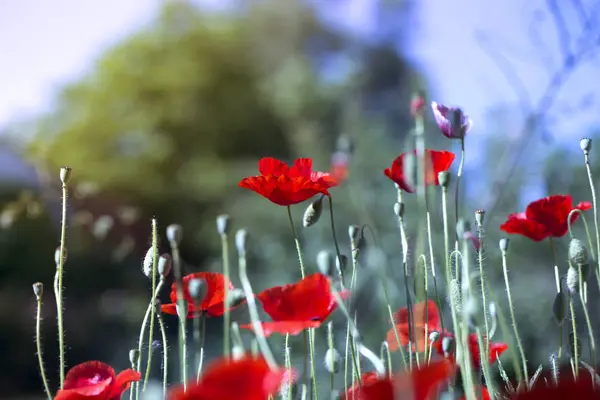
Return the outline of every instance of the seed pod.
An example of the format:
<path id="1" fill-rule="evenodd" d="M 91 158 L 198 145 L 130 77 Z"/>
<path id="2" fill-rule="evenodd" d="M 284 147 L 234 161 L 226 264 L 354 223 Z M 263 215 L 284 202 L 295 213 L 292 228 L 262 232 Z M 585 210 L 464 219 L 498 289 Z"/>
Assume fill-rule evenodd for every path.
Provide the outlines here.
<path id="1" fill-rule="evenodd" d="M 167 239 L 171 244 L 171 246 L 175 245 L 179 245 L 181 243 L 183 236 L 183 229 L 181 225 L 175 224 L 170 224 L 166 229 L 166 233 Z"/>
<path id="2" fill-rule="evenodd" d="M 224 214 L 217 216 L 216 222 L 217 230 L 220 235 L 226 235 L 229 233 L 230 227 L 230 216 L 225 214 Z"/>
<path id="3" fill-rule="evenodd" d="M 37 282 L 32 285 L 34 294 L 36 298 L 36 300 L 40 301 L 42 297 L 43 293 L 43 285 L 41 282 Z"/>
<path id="4" fill-rule="evenodd" d="M 562 291 L 556 294 L 553 304 L 553 313 L 556 320 L 560 327 L 563 323 L 567 314 L 567 306 L 568 302 L 567 298 Z"/>
<path id="5" fill-rule="evenodd" d="M 341 276 L 346 271 L 348 263 L 348 258 L 345 254 L 340 254 L 339 259 L 337 256 L 336 259 L 336 267 Z"/>
<path id="6" fill-rule="evenodd" d="M 306 209 L 303 218 L 303 227 L 307 228 L 317 223 L 321 216 L 323 208 L 323 201 L 324 197 L 322 194 L 312 201 Z"/>
<path id="7" fill-rule="evenodd" d="M 197 306 L 203 302 L 207 292 L 207 288 L 206 281 L 200 278 L 194 278 L 189 281 L 188 285 L 188 289 L 190 296 L 193 300 Z"/>
<path id="8" fill-rule="evenodd" d="M 168 254 L 163 254 L 159 257 L 157 269 L 159 274 L 164 278 L 169 274 L 171 270 L 172 264 L 171 256 Z"/>
<path id="9" fill-rule="evenodd" d="M 449 186 L 451 180 L 450 175 L 451 174 L 447 171 L 443 171 L 438 173 L 438 180 L 440 185 L 443 189 L 447 189 Z"/>
<path id="10" fill-rule="evenodd" d="M 246 298 L 244 293 L 243 290 L 239 289 L 228 290 L 228 297 L 226 303 L 227 307 L 230 308 L 234 308 L 241 304 Z"/>
<path id="11" fill-rule="evenodd" d="M 592 144 L 592 139 L 588 138 L 582 138 L 580 141 L 580 147 L 583 152 L 585 155 L 589 155 L 590 150 L 591 152 Z"/>
<path id="12" fill-rule="evenodd" d="M 132 366 L 136 365 L 139 359 L 140 353 L 138 349 L 131 349 L 129 352 L 129 360 Z"/>
<path id="13" fill-rule="evenodd" d="M 568 254 L 570 261 L 576 266 L 586 264 L 589 262 L 589 254 L 587 249 L 584 243 L 580 240 L 573 238 L 569 243 Z"/>
<path id="14" fill-rule="evenodd" d="M 485 212 L 483 209 L 479 209 L 475 211 L 475 218 L 477 226 L 480 228 L 483 226 L 485 216 Z"/>
<path id="15" fill-rule="evenodd" d="M 348 232 L 349 238 L 351 242 L 355 242 L 357 241 L 361 231 L 361 228 L 357 225 L 350 225 L 348 229 Z"/>
<path id="16" fill-rule="evenodd" d="M 506 253 L 508 251 L 509 243 L 509 238 L 505 237 L 504 237 L 500 239 L 499 243 L 499 247 L 502 253 Z"/>
<path id="17" fill-rule="evenodd" d="M 433 343 L 440 339 L 441 334 L 437 331 L 432 331 L 429 335 L 429 339 L 430 343 Z"/>
<path id="18" fill-rule="evenodd" d="M 570 293 L 578 293 L 579 289 L 579 271 L 575 268 L 571 266 L 568 270 L 566 280 L 566 285 Z"/>
<path id="19" fill-rule="evenodd" d="M 329 348 L 325 355 L 324 361 L 325 369 L 330 373 L 338 373 L 340 368 L 341 358 L 340 354 L 335 348 L 333 349 Z"/>
<path id="20" fill-rule="evenodd" d="M 188 301 L 184 299 L 182 300 L 178 300 L 176 304 L 176 310 L 178 318 L 183 321 L 186 320 L 188 313 Z"/>
<path id="21" fill-rule="evenodd" d="M 246 253 L 247 244 L 248 232 L 246 229 L 241 229 L 237 231 L 235 238 L 236 247 L 239 255 L 243 257 Z"/>
<path id="22" fill-rule="evenodd" d="M 321 250 L 317 255 L 317 265 L 320 272 L 324 275 L 328 277 L 333 277 L 335 273 L 335 263 L 333 255 L 327 250 Z"/>
<path id="23" fill-rule="evenodd" d="M 442 352 L 443 350 L 445 356 L 447 357 L 452 354 L 454 353 L 454 351 L 455 343 L 453 338 L 448 336 L 444 336 L 442 340 Z"/>
<path id="24" fill-rule="evenodd" d="M 66 186 L 69 182 L 71 178 L 71 174 L 72 170 L 71 167 L 67 166 L 62 166 L 60 169 L 60 177 L 61 183 Z"/>

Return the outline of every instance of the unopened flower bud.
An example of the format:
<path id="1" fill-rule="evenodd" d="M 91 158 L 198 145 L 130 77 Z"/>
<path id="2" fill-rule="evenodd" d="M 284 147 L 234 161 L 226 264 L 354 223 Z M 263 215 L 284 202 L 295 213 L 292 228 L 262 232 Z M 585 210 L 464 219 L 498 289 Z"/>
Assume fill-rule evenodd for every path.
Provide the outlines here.
<path id="1" fill-rule="evenodd" d="M 181 225 L 175 224 L 170 224 L 166 229 L 166 233 L 167 239 L 171 244 L 171 246 L 175 245 L 179 245 L 181 243 L 183 236 L 183 229 Z"/>
<path id="2" fill-rule="evenodd" d="M 509 239 L 506 237 L 504 237 L 500 239 L 499 243 L 499 247 L 502 253 L 506 253 L 508 249 L 509 245 Z"/>
<path id="3" fill-rule="evenodd" d="M 145 276 L 150 277 L 151 277 L 152 273 L 153 264 L 155 251 L 154 247 L 150 247 L 147 252 L 143 260 L 142 266 L 142 270 Z"/>
<path id="4" fill-rule="evenodd" d="M 337 373 L 340 368 L 341 357 L 339 353 L 336 349 L 330 348 L 326 351 L 324 360 L 325 368 L 329 373 Z"/>
<path id="5" fill-rule="evenodd" d="M 454 340 L 453 338 L 448 336 L 444 336 L 442 340 L 442 352 L 443 350 L 445 356 L 448 356 L 454 353 Z"/>
<path id="6" fill-rule="evenodd" d="M 440 337 L 441 336 L 439 332 L 437 331 L 432 331 L 429 335 L 429 342 L 432 343 L 436 342 Z"/>
<path id="7" fill-rule="evenodd" d="M 579 270 L 573 267 L 569 267 L 567 273 L 566 281 L 566 285 L 570 293 L 578 293 L 579 289 Z"/>
<path id="8" fill-rule="evenodd" d="M 454 307 L 455 311 L 458 315 L 462 315 L 462 294 L 460 284 L 457 279 L 451 279 L 449 286 L 449 295 L 450 305 Z"/>
<path id="9" fill-rule="evenodd" d="M 483 209 L 479 209 L 475 211 L 475 218 L 477 226 L 480 228 L 482 227 L 484 222 L 485 212 Z"/>
<path id="10" fill-rule="evenodd" d="M 188 285 L 188 289 L 190 296 L 196 305 L 198 305 L 202 303 L 206 295 L 207 291 L 207 286 L 205 280 L 200 278 L 194 278 L 189 281 Z"/>
<path id="11" fill-rule="evenodd" d="M 248 231 L 245 229 L 241 229 L 236 232 L 235 238 L 235 242 L 237 250 L 239 255 L 242 256 L 246 254 L 247 241 L 248 235 Z"/>
<path id="12" fill-rule="evenodd" d="M 404 203 L 403 203 L 398 202 L 394 204 L 394 212 L 397 216 L 399 218 L 403 218 L 405 209 L 405 207 Z"/>
<path id="13" fill-rule="evenodd" d="M 592 139 L 590 138 L 582 138 L 580 141 L 580 147 L 583 152 L 585 155 L 589 155 L 590 150 L 591 152 L 592 144 Z"/>
<path id="14" fill-rule="evenodd" d="M 439 183 L 442 188 L 446 189 L 449 187 L 450 183 L 450 173 L 447 171 L 442 171 L 438 173 L 438 179 Z"/>
<path id="15" fill-rule="evenodd" d="M 60 169 L 60 178 L 61 182 L 63 185 L 67 185 L 69 183 L 71 176 L 72 169 L 68 166 L 62 166 Z"/>
<path id="16" fill-rule="evenodd" d="M 216 220 L 217 230 L 220 235 L 226 235 L 229 233 L 230 227 L 230 216 L 225 214 L 221 215 L 219 215 Z"/>
<path id="17" fill-rule="evenodd" d="M 309 205 L 305 211 L 303 218 L 303 227 L 307 228 L 317 223 L 321 216 L 323 208 L 323 200 L 324 196 L 321 195 L 314 199 Z"/>
<path id="18" fill-rule="evenodd" d="M 239 360 L 243 358 L 245 354 L 245 350 L 242 346 L 238 345 L 234 345 L 232 348 L 232 358 L 235 362 L 235 360 Z"/>
<path id="19" fill-rule="evenodd" d="M 348 231 L 349 237 L 351 242 L 355 242 L 357 241 L 361 231 L 361 228 L 357 225 L 350 225 L 348 229 Z"/>
<path id="20" fill-rule="evenodd" d="M 36 300 L 40 301 L 42 297 L 43 293 L 43 285 L 41 282 L 37 282 L 32 285 L 34 294 L 36 298 Z"/>
<path id="21" fill-rule="evenodd" d="M 139 359 L 140 355 L 140 353 L 138 349 L 131 349 L 129 352 L 129 360 L 132 366 L 135 366 L 137 363 Z"/>
<path id="22" fill-rule="evenodd" d="M 186 320 L 188 313 L 188 301 L 184 299 L 183 299 L 176 301 L 176 312 L 179 319 L 183 321 Z"/>
<path id="23" fill-rule="evenodd" d="M 317 265 L 320 273 L 324 275 L 329 277 L 333 277 L 335 272 L 335 263 L 333 255 L 327 250 L 321 250 L 317 255 Z"/>
<path id="24" fill-rule="evenodd" d="M 168 254 L 162 254 L 159 258 L 158 263 L 158 267 L 157 265 L 158 272 L 162 277 L 166 277 L 170 273 L 172 265 L 172 260 L 170 255 Z"/>
<path id="25" fill-rule="evenodd" d="M 573 264 L 577 266 L 580 265 L 587 264 L 589 260 L 589 254 L 587 249 L 584 243 L 580 240 L 574 238 L 569 242 L 568 254 L 569 258 Z"/>
<path id="26" fill-rule="evenodd" d="M 60 246 L 56 248 L 54 257 L 56 266 L 58 267 L 60 264 L 61 259 L 60 255 L 61 251 L 61 247 Z M 67 259 L 67 248 L 65 247 L 64 246 L 63 251 L 62 263 L 63 265 L 66 263 Z"/>
<path id="27" fill-rule="evenodd" d="M 340 274 L 343 274 L 346 270 L 348 263 L 348 258 L 345 254 L 340 254 L 339 257 L 336 257 L 336 266 Z"/>
<path id="28" fill-rule="evenodd" d="M 233 289 L 228 291 L 228 297 L 226 302 L 227 308 L 235 308 L 246 300 L 245 294 L 244 294 L 243 290 L 239 289 Z"/>
<path id="29" fill-rule="evenodd" d="M 564 293 L 562 291 L 557 293 L 553 303 L 553 313 L 556 320 L 559 326 L 563 324 L 567 314 L 567 299 Z"/>

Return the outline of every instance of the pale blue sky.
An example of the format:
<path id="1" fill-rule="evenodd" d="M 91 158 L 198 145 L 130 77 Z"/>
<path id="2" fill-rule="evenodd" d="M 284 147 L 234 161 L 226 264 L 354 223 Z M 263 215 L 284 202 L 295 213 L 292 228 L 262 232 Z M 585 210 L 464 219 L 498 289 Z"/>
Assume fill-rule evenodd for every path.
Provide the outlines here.
<path id="1" fill-rule="evenodd" d="M 552 18 L 536 11 L 544 8 L 545 0 L 452 0 L 419 0 L 415 17 L 407 28 L 413 30 L 407 53 L 424 71 L 431 83 L 432 95 L 439 102 L 460 105 L 476 121 L 468 143 L 471 150 L 468 165 L 475 168 L 482 160 L 478 157 L 479 135 L 495 133 L 493 123 L 485 118 L 488 109 L 498 104 L 513 103 L 518 99 L 498 69 L 477 43 L 475 37 L 479 30 L 492 37 L 513 63 L 535 102 L 549 81 L 549 72 L 557 65 L 560 54 Z M 0 65 L 0 127 L 24 115 L 38 112 L 47 107 L 60 84 L 83 74 L 103 50 L 150 19 L 160 4 L 160 0 L 20 0 L 3 2 L 0 6 L 0 51 L 3 61 Z M 580 112 L 566 114 L 565 110 L 578 104 L 582 99 L 600 95 L 600 61 L 596 60 L 581 68 L 565 85 L 556 107 L 558 117 L 552 125 L 552 136 L 571 147 L 577 147 L 578 140 L 593 125 L 600 126 L 599 104 Z M 375 29 L 375 0 L 311 0 L 318 4 L 329 3 L 330 10 L 347 24 L 366 36 Z M 580 21 L 570 2 L 557 1 L 564 5 L 565 19 L 573 37 L 579 34 Z M 515 135 L 518 121 L 511 121 L 502 133 L 510 137 Z M 591 16 L 591 5 L 597 0 L 580 0 Z M 196 0 L 218 5 L 223 0 Z M 532 42 L 531 37 L 541 37 L 543 45 Z M 536 30 L 530 29 L 531 21 L 537 16 Z"/>

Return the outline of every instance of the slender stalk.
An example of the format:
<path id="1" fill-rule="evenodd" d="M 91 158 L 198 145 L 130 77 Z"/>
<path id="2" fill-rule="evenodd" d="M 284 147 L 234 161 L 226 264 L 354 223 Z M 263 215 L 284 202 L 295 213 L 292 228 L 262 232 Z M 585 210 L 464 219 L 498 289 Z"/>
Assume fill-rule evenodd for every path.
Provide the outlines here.
<path id="1" fill-rule="evenodd" d="M 381 345 L 380 352 L 380 358 L 387 361 L 387 367 L 388 377 L 392 379 L 393 373 L 391 355 L 387 341 L 383 341 Z"/>
<path id="2" fill-rule="evenodd" d="M 335 226 L 333 207 L 333 201 L 331 196 L 328 196 L 329 202 L 329 207 L 330 221 L 333 238 L 334 243 L 338 260 L 338 264 L 339 264 L 341 269 L 342 263 L 342 259 L 339 245 L 338 240 L 336 235 Z M 340 275 L 342 287 L 345 285 L 344 279 L 344 271 L 340 270 Z"/>
<path id="3" fill-rule="evenodd" d="M 502 261 L 503 271 L 507 295 L 509 306 L 510 315 L 513 328 L 513 331 L 515 338 L 520 354 L 522 363 L 523 373 L 523 380 L 527 389 L 529 386 L 529 378 L 527 366 L 527 362 L 521 340 L 519 335 L 515 317 L 514 312 L 514 306 L 512 301 L 512 297 L 511 293 L 507 267 L 507 256 L 506 251 L 502 251 Z"/>
<path id="4" fill-rule="evenodd" d="M 182 267 L 179 249 L 179 245 L 176 240 L 171 240 L 170 243 L 172 253 L 174 280 L 176 291 L 177 305 L 181 307 L 184 300 L 182 276 Z M 179 364 L 180 372 L 180 379 L 183 383 L 187 377 L 186 373 L 187 367 L 184 365 L 186 357 L 185 338 L 185 332 L 182 333 L 182 330 L 185 331 L 185 323 L 178 322 L 178 346 L 180 365 Z"/>
<path id="5" fill-rule="evenodd" d="M 447 197 L 448 191 L 447 187 L 442 187 L 442 204 L 443 222 L 444 242 L 445 260 L 446 282 L 446 286 L 448 287 L 450 283 L 451 279 L 450 257 L 449 246 L 449 235 L 448 216 Z"/>
<path id="6" fill-rule="evenodd" d="M 44 387 L 45 392 L 48 400 L 52 400 L 52 394 L 49 388 L 49 384 L 46 375 L 44 366 L 42 349 L 41 336 L 41 319 L 42 301 L 41 296 L 36 295 L 37 299 L 36 321 L 36 325 L 35 338 L 38 361 L 40 372 Z"/>
<path id="7" fill-rule="evenodd" d="M 434 292 L 438 309 L 442 311 L 442 305 L 437 285 L 437 281 L 435 263 L 433 247 L 432 233 L 431 222 L 431 214 L 428 209 L 428 206 L 426 205 L 427 208 L 426 215 L 427 226 L 426 227 L 428 239 L 429 249 L 429 256 L 431 264 L 431 271 L 433 280 L 434 288 Z M 440 320 L 442 332 L 445 330 L 444 326 L 444 322 L 443 313 L 440 313 Z"/>
<path id="8" fill-rule="evenodd" d="M 478 341 L 478 346 L 480 350 L 481 364 L 486 386 L 489 392 L 490 396 L 492 400 L 497 397 L 497 390 L 494 383 L 492 375 L 490 371 L 489 359 L 483 357 L 488 357 L 488 352 L 484 349 L 489 347 L 488 340 L 484 341 L 484 339 L 480 328 L 476 328 L 477 339 Z"/>
<path id="9" fill-rule="evenodd" d="M 581 266 L 579 266 L 579 290 L 580 300 L 583 309 L 587 327 L 588 329 L 589 342 L 591 357 L 592 367 L 595 372 L 597 365 L 596 358 L 596 347 L 594 334 L 586 302 L 584 301 L 583 288 L 583 282 Z M 596 383 L 594 378 L 592 381 L 593 386 L 595 387 Z"/>
<path id="10" fill-rule="evenodd" d="M 308 335 L 307 330 L 303 330 L 303 351 L 304 355 L 303 362 L 303 375 L 307 388 L 310 388 L 310 385 L 312 377 L 309 374 L 309 359 L 310 347 Z"/>
<path id="11" fill-rule="evenodd" d="M 314 328 L 308 330 L 310 356 L 311 378 L 313 386 L 313 390 L 314 398 L 318 400 L 319 396 L 318 395 L 318 385 L 316 376 L 315 361 L 314 362 L 315 356 L 315 343 L 314 345 L 315 338 L 314 334 L 315 330 Z"/>
<path id="12" fill-rule="evenodd" d="M 484 249 L 483 244 L 483 227 L 479 225 L 478 230 L 478 237 L 480 246 L 478 252 L 478 261 L 480 277 L 483 311 L 485 334 L 485 346 L 481 349 L 483 349 L 483 356 L 485 356 L 484 360 L 489 360 L 489 349 L 490 331 L 488 317 L 488 307 L 486 295 L 485 280 L 484 276 L 483 261 L 483 253 Z"/>
<path id="13" fill-rule="evenodd" d="M 455 195 L 455 223 L 458 224 L 460 214 L 459 213 L 460 187 L 460 183 L 464 168 L 465 160 L 465 143 L 464 137 L 460 139 L 461 147 L 461 156 L 456 178 Z"/>
<path id="14" fill-rule="evenodd" d="M 574 308 L 574 303 L 572 297 L 573 296 L 569 296 L 569 304 L 571 315 L 572 328 L 573 336 L 573 350 L 574 366 L 575 364 L 574 371 L 574 376 L 576 380 L 578 378 L 579 360 L 579 352 L 577 336 L 575 311 Z"/>
<path id="15" fill-rule="evenodd" d="M 598 210 L 597 197 L 594 183 L 592 173 L 590 161 L 588 152 L 584 153 L 586 169 L 590 186 L 590 189 L 592 197 L 594 219 L 594 223 L 596 238 L 596 256 L 597 268 L 600 272 L 600 233 L 598 219 Z M 600 279 L 598 283 L 600 287 Z"/>
<path id="16" fill-rule="evenodd" d="M 473 358 L 468 344 L 469 330 L 469 323 L 467 313 L 463 313 L 462 331 L 463 349 L 463 366 L 461 369 L 465 369 L 465 374 L 462 376 L 466 378 L 466 395 L 467 399 L 476 397 L 474 391 L 475 386 L 474 373 L 473 374 L 474 367 L 472 362 Z M 461 238 L 462 249 L 461 258 L 462 288 L 463 288 L 461 297 L 463 304 L 462 310 L 464 310 L 467 299 L 473 298 L 473 293 L 470 276 L 471 276 L 471 245 L 468 240 Z M 489 363 L 489 359 L 481 359 L 481 364 Z"/>
<path id="17" fill-rule="evenodd" d="M 333 392 L 335 388 L 335 357 L 333 339 L 333 327 L 331 321 L 327 327 L 327 332 L 328 346 L 330 354 L 330 360 L 331 365 L 330 374 L 330 392 Z"/>
<path id="18" fill-rule="evenodd" d="M 158 322 L 162 340 L 163 362 L 163 376 L 162 380 L 163 394 L 163 400 L 167 398 L 168 373 L 168 345 L 165 326 L 161 313 L 157 313 L 157 318 Z"/>
<path id="19" fill-rule="evenodd" d="M 286 370 L 291 371 L 292 366 L 291 361 L 291 350 L 289 345 L 289 341 L 290 335 L 286 333 L 285 338 L 285 351 L 284 355 L 285 361 L 285 366 Z M 287 391 L 287 400 L 292 400 L 293 375 L 290 372 L 288 382 L 286 383 Z"/>
<path id="20" fill-rule="evenodd" d="M 180 359 L 181 369 L 181 378 L 184 389 L 184 391 L 187 391 L 188 374 L 187 363 L 187 337 L 186 324 L 188 309 L 188 304 L 187 300 L 183 300 L 177 304 L 178 311 L 179 329 L 181 344 L 181 350 L 182 358 Z"/>
<path id="21" fill-rule="evenodd" d="M 156 301 L 151 301 L 150 322 L 148 337 L 149 350 L 143 387 L 143 391 L 146 390 L 150 375 L 152 358 L 153 353 L 152 348 L 154 328 L 154 322 L 156 314 Z M 151 293 L 155 294 L 154 299 L 157 295 L 156 289 L 157 285 L 156 279 L 157 273 L 158 251 L 158 239 L 157 222 L 154 217 L 152 220 L 152 247 L 153 251 L 152 274 L 152 289 Z"/>
<path id="22" fill-rule="evenodd" d="M 56 282 L 55 293 L 57 309 L 57 322 L 58 330 L 59 352 L 60 389 L 63 389 L 65 377 L 65 350 L 64 335 L 63 316 L 64 312 L 63 307 L 63 296 L 62 292 L 63 288 L 63 278 L 66 247 L 66 236 L 67 202 L 68 194 L 67 185 L 68 179 L 62 179 L 62 203 L 61 224 L 60 247 L 60 253 L 58 258 L 56 274 Z M 65 166 L 61 170 L 62 173 Z"/>
<path id="23" fill-rule="evenodd" d="M 194 328 L 194 340 L 196 347 L 196 362 L 197 368 L 196 381 L 198 382 L 202 373 L 204 354 L 205 335 L 206 325 L 206 318 L 204 314 L 195 319 L 194 322 L 196 326 Z"/>
<path id="24" fill-rule="evenodd" d="M 229 254 L 228 237 L 227 233 L 223 233 L 221 236 L 222 253 L 223 267 L 224 279 L 226 283 L 224 286 L 224 298 L 228 301 L 229 292 L 229 288 L 230 274 L 229 269 L 230 264 L 229 259 Z M 230 358 L 230 352 L 231 348 L 230 343 L 230 307 L 226 304 L 224 315 L 224 347 L 223 351 L 226 358 Z"/>
<path id="25" fill-rule="evenodd" d="M 287 205 L 287 211 L 290 224 L 298 256 L 300 267 L 301 275 L 303 279 L 305 276 L 305 271 L 302 253 L 298 235 L 296 230 L 291 211 L 291 207 Z"/>

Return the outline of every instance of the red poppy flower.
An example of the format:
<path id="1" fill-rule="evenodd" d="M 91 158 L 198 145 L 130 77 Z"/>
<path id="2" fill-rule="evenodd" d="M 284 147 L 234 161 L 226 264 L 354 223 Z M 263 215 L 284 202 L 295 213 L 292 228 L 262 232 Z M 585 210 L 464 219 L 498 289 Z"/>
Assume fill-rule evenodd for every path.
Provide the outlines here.
<path id="1" fill-rule="evenodd" d="M 468 336 L 467 343 L 469 347 L 469 351 L 471 354 L 473 363 L 476 368 L 481 368 L 481 360 L 479 347 L 476 333 L 473 333 Z M 490 341 L 489 346 L 489 363 L 492 364 L 498 359 L 498 357 L 508 349 L 508 345 L 504 343 L 500 342 L 495 343 Z M 444 352 L 442 348 L 442 340 L 438 340 L 433 345 L 436 349 L 439 354 L 444 355 Z M 445 333 L 443 336 L 454 338 L 454 335 L 450 333 Z"/>
<path id="2" fill-rule="evenodd" d="M 273 333 L 289 334 L 296 335 L 305 329 L 318 327 L 338 306 L 332 294 L 329 279 L 324 274 L 317 273 L 308 276 L 296 283 L 273 287 L 263 291 L 257 296 L 262 305 L 265 312 L 272 318 L 273 322 L 262 322 L 266 337 Z M 252 329 L 252 324 L 239 326 L 246 329 Z M 348 292 L 342 294 L 345 298 Z"/>
<path id="3" fill-rule="evenodd" d="M 348 390 L 341 398 L 341 400 L 348 400 L 356 398 L 362 400 L 391 400 L 400 399 L 424 400 L 442 383 L 450 378 L 455 369 L 452 363 L 447 360 L 437 360 L 419 369 L 415 369 L 411 371 L 407 371 L 390 379 L 387 375 L 384 377 L 379 377 L 373 372 L 364 373 L 361 377 L 361 384 L 358 383 Z"/>
<path id="4" fill-rule="evenodd" d="M 481 400 L 490 400 L 490 397 L 489 393 L 485 387 L 481 386 L 476 386 L 475 389 L 475 393 L 477 397 Z M 460 400 L 466 400 L 466 396 L 462 396 Z"/>
<path id="5" fill-rule="evenodd" d="M 448 151 L 441 151 L 426 149 L 425 152 L 426 163 L 427 165 L 425 177 L 425 185 L 439 185 L 438 176 L 439 172 L 447 171 L 450 167 L 455 158 L 455 154 Z M 391 168 L 384 169 L 384 174 L 398 185 L 403 190 L 412 194 L 415 190 L 412 184 L 410 177 L 405 176 L 406 173 L 404 164 L 407 153 L 403 153 L 392 162 Z M 411 153 L 416 155 L 416 150 Z"/>
<path id="6" fill-rule="evenodd" d="M 58 391 L 54 400 L 117 400 L 121 399 L 122 394 L 129 389 L 131 382 L 138 382 L 141 378 L 141 374 L 131 369 L 127 369 L 121 372 L 117 375 L 112 367 L 99 361 L 89 361 L 71 368 L 68 372 L 65 378 L 63 389 Z"/>
<path id="7" fill-rule="evenodd" d="M 572 199 L 570 195 L 553 195 L 535 201 L 529 204 L 524 213 L 517 213 L 509 215 L 507 221 L 501 225 L 500 229 L 505 232 L 511 234 L 519 234 L 529 238 L 535 241 L 541 241 L 550 236 L 557 237 L 563 237 L 568 231 L 568 226 L 567 219 L 570 212 L 575 209 L 583 211 L 589 210 L 593 205 L 588 202 L 580 202 L 574 208 Z M 571 218 L 571 223 L 575 222 L 580 215 L 576 212 Z"/>
<path id="8" fill-rule="evenodd" d="M 419 303 L 414 305 L 412 315 L 414 325 L 415 337 L 413 344 L 416 352 L 424 352 L 430 340 L 424 336 L 427 329 L 427 336 L 432 332 L 441 330 L 440 315 L 435 301 L 429 300 L 427 303 L 427 311 L 425 306 L 425 302 Z M 405 307 L 393 314 L 396 329 L 401 346 L 408 346 L 412 334 L 409 323 L 408 307 Z M 398 342 L 396 338 L 396 333 L 393 328 L 388 331 L 386 338 L 390 351 L 395 351 L 399 350 Z"/>
<path id="9" fill-rule="evenodd" d="M 436 122 L 443 135 L 451 139 L 458 139 L 463 138 L 472 126 L 472 120 L 466 115 L 461 112 L 460 128 L 456 132 L 451 120 L 452 116 L 451 113 L 459 111 L 459 109 L 455 107 L 448 107 L 433 101 L 431 105 L 434 116 Z"/>
<path id="10" fill-rule="evenodd" d="M 555 386 L 551 378 L 546 379 L 550 384 L 546 385 L 544 380 L 538 380 L 537 384 L 532 389 L 514 394 L 510 396 L 510 400 L 561 400 L 566 399 L 589 400 L 596 400 L 600 399 L 600 388 L 597 383 L 595 389 L 588 371 L 581 369 L 577 381 L 573 377 L 570 368 L 561 375 L 557 386 Z"/>
<path id="11" fill-rule="evenodd" d="M 202 375 L 199 381 L 188 386 L 185 392 L 182 387 L 178 387 L 168 395 L 169 400 L 237 400 L 241 399 L 248 400 L 264 400 L 277 392 L 288 375 L 285 369 L 279 368 L 271 370 L 265 360 L 260 357 L 245 356 L 240 359 L 234 360 L 222 358 L 211 363 Z"/>
<path id="12" fill-rule="evenodd" d="M 329 196 L 328 189 L 337 185 L 337 181 L 324 172 L 316 172 L 312 170 L 312 159 L 308 158 L 303 158 L 297 159 L 292 167 L 281 161 L 274 158 L 267 157 L 259 160 L 259 171 L 261 175 L 242 179 L 239 183 L 240 187 L 252 190 L 276 204 L 283 206 L 288 206 L 302 202 L 320 193 Z"/>
<path id="13" fill-rule="evenodd" d="M 201 313 L 213 317 L 217 317 L 223 315 L 225 311 L 225 278 L 223 274 L 214 272 L 200 272 L 184 276 L 182 280 L 184 299 L 188 301 L 188 318 L 193 318 Z M 205 281 L 206 287 L 206 294 L 204 300 L 197 307 L 194 303 L 189 291 L 189 284 L 192 279 L 201 279 Z M 170 295 L 171 303 L 161 305 L 162 312 L 174 315 L 177 315 L 176 308 L 177 296 L 176 285 L 173 283 Z M 227 282 L 230 291 L 235 289 L 231 282 Z"/>
<path id="14" fill-rule="evenodd" d="M 331 161 L 331 165 L 329 175 L 339 183 L 346 181 L 348 179 L 349 171 L 350 156 L 347 152 L 341 151 L 336 151 L 332 156 Z"/>

